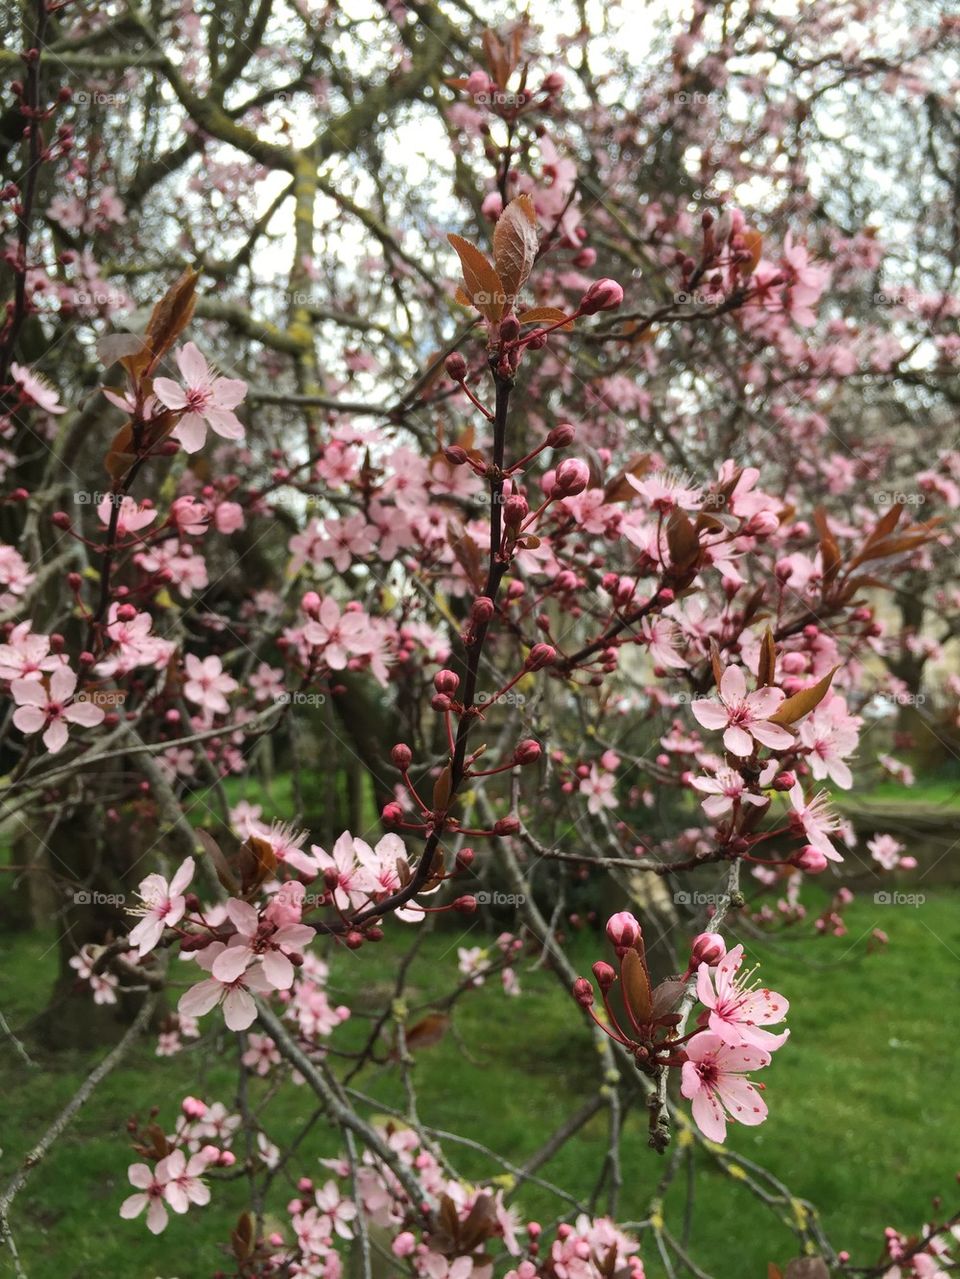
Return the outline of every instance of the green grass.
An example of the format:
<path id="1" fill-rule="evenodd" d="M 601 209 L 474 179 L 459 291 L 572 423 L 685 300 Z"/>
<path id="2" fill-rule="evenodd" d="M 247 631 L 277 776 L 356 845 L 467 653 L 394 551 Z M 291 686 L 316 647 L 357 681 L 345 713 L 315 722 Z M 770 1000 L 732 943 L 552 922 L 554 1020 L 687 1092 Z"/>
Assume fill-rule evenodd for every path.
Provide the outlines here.
<path id="1" fill-rule="evenodd" d="M 729 1149 L 766 1165 L 798 1194 L 819 1204 L 831 1239 L 865 1263 L 875 1260 L 885 1225 L 915 1228 L 928 1218 L 930 1197 L 950 1192 L 956 1163 L 948 1138 L 960 1128 L 960 1109 L 950 1028 L 960 980 L 960 919 L 957 893 L 938 889 L 918 908 L 875 905 L 871 896 L 858 900 L 848 913 L 849 935 L 840 939 L 793 935 L 779 942 L 750 942 L 750 956 L 763 960 L 763 980 L 791 999 L 791 1039 L 766 1073 L 771 1119 L 758 1129 L 731 1129 Z M 215 1185 L 212 1206 L 175 1219 L 160 1240 L 116 1215 L 126 1192 L 127 1116 L 157 1107 L 168 1131 L 179 1099 L 186 1092 L 233 1106 L 237 1083 L 225 1036 L 217 1037 L 211 1016 L 205 1041 L 174 1059 L 157 1059 L 147 1041 L 101 1087 L 14 1204 L 12 1223 L 30 1279 L 81 1279 L 104 1275 L 135 1279 L 210 1275 L 223 1261 L 220 1246 L 245 1199 L 242 1179 Z M 416 1071 L 421 1116 L 427 1123 L 474 1138 L 519 1164 L 597 1086 L 595 1051 L 576 1009 L 548 972 L 521 970 L 524 996 L 507 1001 L 494 982 L 468 994 L 456 1007 L 453 1033 L 418 1055 Z M 710 1160 L 698 1160 L 690 1252 L 715 1275 L 764 1279 L 767 1260 L 791 1257 L 794 1239 L 741 1185 L 718 1176 Z M 3 1045 L 0 1083 L 1 1185 L 96 1059 L 67 1051 L 51 1056 L 33 1048 L 27 1027 L 25 1039 L 41 1068 L 31 1072 Z M 21 1029 L 47 996 L 53 973 L 52 937 L 20 935 L 6 944 L 3 1010 L 10 1024 Z M 363 1011 L 377 1008 L 390 989 L 399 927 L 393 926 L 386 944 L 333 956 L 331 994 Z M 644 1218 L 664 1164 L 645 1144 L 645 1114 L 638 1108 L 625 1121 L 621 1220 Z M 589 1195 L 606 1146 L 606 1119 L 601 1113 L 542 1170 L 540 1175 L 582 1197 Z M 412 970 L 411 1002 L 425 1002 L 454 985 L 458 934 L 439 932 L 429 938 Z M 281 1146 L 314 1107 L 307 1089 L 288 1086 L 266 1102 L 261 1120 Z M 402 1087 L 393 1066 L 368 1068 L 358 1084 L 381 1104 L 404 1106 Z M 315 1160 L 337 1149 L 334 1134 L 318 1124 L 304 1142 L 293 1174 L 324 1175 Z M 453 1164 L 469 1179 L 494 1176 L 499 1169 L 480 1153 L 448 1145 Z M 548 1222 L 558 1213 L 557 1202 L 543 1190 L 528 1185 L 517 1200 L 525 1213 Z M 582 970 L 605 949 L 595 936 L 580 934 L 573 947 Z M 338 1030 L 333 1042 L 347 1049 L 365 1035 L 370 1023 L 359 1016 Z M 890 934 L 890 948 L 867 956 L 866 939 L 875 925 Z M 273 1222 L 282 1227 L 290 1187 L 276 1185 Z M 642 1243 L 649 1279 L 663 1279 L 651 1239 Z M 667 1202 L 679 1229 L 682 1184 Z M 254 1104 L 264 1102 L 270 1086 L 256 1082 Z M 476 927 L 467 945 L 484 939 Z"/>

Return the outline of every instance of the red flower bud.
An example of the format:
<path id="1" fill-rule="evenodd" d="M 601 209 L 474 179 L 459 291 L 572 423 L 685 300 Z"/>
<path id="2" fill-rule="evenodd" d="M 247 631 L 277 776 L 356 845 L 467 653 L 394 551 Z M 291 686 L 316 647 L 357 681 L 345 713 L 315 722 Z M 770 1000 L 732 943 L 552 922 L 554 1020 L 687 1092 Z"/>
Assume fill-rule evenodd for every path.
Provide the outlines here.
<path id="1" fill-rule="evenodd" d="M 403 812 L 401 805 L 398 802 L 392 801 L 384 805 L 381 815 L 384 822 L 389 825 L 396 824 L 402 820 Z"/>
<path id="2" fill-rule="evenodd" d="M 69 515 L 65 512 L 61 511 L 57 511 L 52 516 L 51 521 L 55 527 L 64 530 L 71 528 L 71 520 Z"/>
<path id="3" fill-rule="evenodd" d="M 624 296 L 622 287 L 615 281 L 607 277 L 593 283 L 582 298 L 579 309 L 583 315 L 590 315 L 602 310 L 616 309 L 621 305 Z"/>
<path id="4" fill-rule="evenodd" d="M 434 685 L 438 693 L 445 694 L 451 696 L 456 693 L 459 686 L 460 680 L 459 676 L 451 670 L 447 669 L 442 669 L 434 675 Z"/>
<path id="5" fill-rule="evenodd" d="M 468 456 L 465 449 L 460 446 L 451 446 L 445 447 L 443 451 L 446 459 L 451 465 L 458 466 L 465 464 L 468 460 Z"/>
<path id="6" fill-rule="evenodd" d="M 514 494 L 509 497 L 504 504 L 504 520 L 507 528 L 517 528 L 529 513 L 529 506 L 527 500 L 522 495 Z"/>
<path id="7" fill-rule="evenodd" d="M 517 745 L 513 757 L 514 763 L 521 765 L 528 765 L 536 762 L 540 757 L 542 752 L 540 744 L 535 739 L 525 739 Z"/>
<path id="8" fill-rule="evenodd" d="M 498 836 L 509 836 L 517 834 L 520 829 L 520 825 L 519 820 L 515 817 L 506 817 L 497 820 L 494 824 L 493 829 L 493 833 Z"/>
<path id="9" fill-rule="evenodd" d="M 493 600 L 486 596 L 480 596 L 474 602 L 471 609 L 471 621 L 475 624 L 480 624 L 489 622 L 495 611 L 495 606 Z"/>
<path id="10" fill-rule="evenodd" d="M 398 743 L 391 749 L 391 759 L 394 765 L 399 769 L 404 772 L 408 770 L 412 761 L 412 753 L 411 748 L 407 745 L 402 743 Z"/>
<path id="11" fill-rule="evenodd" d="M 550 430 L 546 438 L 546 443 L 548 447 L 555 448 L 567 447 L 573 440 L 575 436 L 575 427 L 570 423 L 558 424 L 558 425 Z"/>
<path id="12" fill-rule="evenodd" d="M 554 663 L 557 656 L 556 649 L 551 645 L 544 643 L 537 643 L 531 649 L 525 661 L 525 668 L 532 671 L 541 669 Z"/>
<path id="13" fill-rule="evenodd" d="M 452 907 L 456 912 L 466 914 L 474 914 L 477 910 L 477 899 L 471 895 L 465 895 L 458 898 L 453 902 Z"/>
<path id="14" fill-rule="evenodd" d="M 796 783 L 796 775 L 790 771 L 784 771 L 777 775 L 774 779 L 772 786 L 774 790 L 784 792 L 790 791 Z"/>
<path id="15" fill-rule="evenodd" d="M 363 934 L 356 930 L 352 930 L 345 935 L 344 940 L 345 944 L 349 949 L 356 950 L 362 946 L 365 940 Z"/>
<path id="16" fill-rule="evenodd" d="M 593 1005 L 595 997 L 594 989 L 589 980 L 583 977 L 578 977 L 573 985 L 572 992 L 575 999 L 581 1007 L 587 1008 Z"/>
<path id="17" fill-rule="evenodd" d="M 457 383 L 462 383 L 467 373 L 467 365 L 464 356 L 458 352 L 453 352 L 445 359 L 445 369 L 449 377 Z"/>
<path id="18" fill-rule="evenodd" d="M 617 980 L 616 970 L 609 964 L 604 961 L 597 961 L 592 967 L 593 974 L 598 983 L 602 992 L 606 992 Z"/>

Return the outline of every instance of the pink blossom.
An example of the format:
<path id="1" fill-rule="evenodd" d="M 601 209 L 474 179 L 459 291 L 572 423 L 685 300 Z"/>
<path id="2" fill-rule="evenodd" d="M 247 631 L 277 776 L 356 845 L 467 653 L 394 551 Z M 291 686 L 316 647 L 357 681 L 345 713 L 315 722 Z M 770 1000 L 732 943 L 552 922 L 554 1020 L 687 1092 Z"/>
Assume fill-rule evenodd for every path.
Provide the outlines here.
<path id="1" fill-rule="evenodd" d="M 0 645 L 0 678 L 9 680 L 22 679 L 40 680 L 45 672 L 51 672 L 67 661 L 63 656 L 51 654 L 49 636 L 31 631 L 31 621 L 25 621 L 18 624 L 10 633 L 7 643 Z"/>
<path id="2" fill-rule="evenodd" d="M 346 611 L 342 613 L 333 597 L 327 596 L 321 603 L 316 621 L 307 622 L 304 628 L 304 636 L 309 643 L 322 649 L 325 662 L 333 670 L 344 670 L 351 657 L 369 655 L 377 645 L 370 629 L 370 619 L 361 611 Z"/>
<path id="3" fill-rule="evenodd" d="M 10 375 L 15 383 L 20 389 L 23 396 L 48 413 L 58 415 L 67 412 L 66 407 L 60 404 L 58 392 L 46 379 L 39 374 L 13 361 L 10 366 Z"/>
<path id="4" fill-rule="evenodd" d="M 842 826 L 841 819 L 832 811 L 828 793 L 822 792 L 806 801 L 801 784 L 797 781 L 788 794 L 792 810 L 790 816 L 792 825 L 803 833 L 809 843 L 829 860 L 842 861 L 841 856 L 831 841 L 830 836 L 840 831 Z"/>
<path id="5" fill-rule="evenodd" d="M 768 802 L 764 797 L 746 789 L 746 784 L 741 774 L 726 766 L 720 766 L 713 777 L 705 776 L 693 778 L 692 785 L 698 790 L 708 795 L 707 799 L 701 801 L 703 809 L 708 816 L 715 819 L 731 811 L 735 802 L 751 804 L 755 806 L 763 806 Z"/>
<path id="6" fill-rule="evenodd" d="M 150 874 L 140 883 L 138 893 L 143 905 L 133 909 L 131 913 L 143 914 L 143 919 L 130 931 L 129 940 L 136 948 L 141 959 L 157 946 L 165 927 L 175 925 L 183 916 L 186 908 L 185 891 L 194 876 L 195 864 L 193 857 L 187 857 L 169 882 L 159 873 Z"/>
<path id="7" fill-rule="evenodd" d="M 135 1163 L 128 1168 L 128 1178 L 131 1184 L 141 1192 L 130 1196 L 121 1204 L 120 1215 L 122 1219 L 134 1219 L 146 1208 L 147 1212 L 147 1226 L 151 1233 L 158 1234 L 164 1230 L 169 1219 L 164 1201 L 166 1184 L 164 1179 L 162 1165 L 164 1161 L 160 1161 L 154 1173 L 146 1163 Z"/>
<path id="8" fill-rule="evenodd" d="M 316 929 L 297 923 L 285 924 L 278 927 L 268 919 L 261 920 L 256 909 L 248 903 L 232 898 L 226 904 L 226 913 L 237 930 L 217 956 L 210 970 L 213 977 L 222 982 L 229 983 L 241 977 L 249 965 L 259 958 L 264 976 L 272 987 L 279 990 L 286 990 L 292 985 L 295 973 L 290 954 L 297 956 L 312 940 Z"/>
<path id="9" fill-rule="evenodd" d="M 230 501 L 224 501 L 217 505 L 214 512 L 214 523 L 217 530 L 220 534 L 227 536 L 245 527 L 246 522 L 243 507 L 238 503 Z"/>
<path id="10" fill-rule="evenodd" d="M 117 534 L 121 536 L 130 533 L 134 533 L 147 526 L 157 519 L 158 513 L 156 509 L 138 504 L 132 497 L 124 496 L 119 500 L 115 494 L 106 494 L 97 506 L 98 518 L 105 527 L 109 527 L 114 508 L 119 507 L 116 529 Z"/>
<path id="11" fill-rule="evenodd" d="M 175 355 L 185 387 L 164 376 L 154 379 L 154 393 L 166 407 L 183 413 L 172 434 L 189 454 L 196 452 L 205 444 L 207 426 L 224 439 L 238 440 L 243 438 L 244 428 L 233 411 L 246 396 L 246 384 L 241 380 L 216 376 L 194 343 L 189 341 Z"/>
<path id="12" fill-rule="evenodd" d="M 18 706 L 13 717 L 14 725 L 27 736 L 43 731 L 42 739 L 51 754 L 59 752 L 68 741 L 68 724 L 92 727 L 100 724 L 105 716 L 104 710 L 81 697 L 71 701 L 77 682 L 77 676 L 69 667 L 60 665 L 49 676 L 49 687 L 44 681 L 35 679 L 14 679 L 11 684 L 11 693 Z"/>
<path id="13" fill-rule="evenodd" d="M 759 1027 L 781 1023 L 789 1010 L 788 1000 L 766 988 L 752 989 L 737 981 L 736 975 L 743 962 L 743 945 L 738 945 L 730 950 L 713 969 L 705 961 L 699 965 L 697 979 L 697 994 L 700 1001 L 709 1011 L 708 1026 L 725 1044 L 753 1046 L 771 1053 L 785 1042 L 789 1033 L 774 1034 Z"/>
<path id="14" fill-rule="evenodd" d="M 177 529 L 180 533 L 195 536 L 203 535 L 206 531 L 210 517 L 210 513 L 207 507 L 192 496 L 186 495 L 176 499 L 171 506 L 169 520 Z"/>
<path id="15" fill-rule="evenodd" d="M 712 699 L 697 699 L 692 704 L 693 715 L 703 727 L 713 730 L 724 730 L 723 741 L 727 751 L 740 757 L 750 757 L 758 743 L 774 750 L 785 750 L 793 745 L 793 737 L 785 728 L 769 722 L 769 716 L 773 714 L 786 696 L 781 689 L 768 686 L 747 694 L 745 677 L 742 668 L 730 666 L 722 674 L 719 690 L 719 704 Z"/>
<path id="16" fill-rule="evenodd" d="M 713 1031 L 704 1031 L 695 1035 L 686 1045 L 687 1060 L 682 1067 L 681 1092 L 692 1104 L 693 1117 L 701 1131 L 708 1139 L 718 1142 L 725 1141 L 727 1120 L 725 1110 L 734 1119 L 749 1126 L 759 1125 L 767 1116 L 767 1108 L 755 1085 L 744 1077 L 744 1072 L 764 1067 L 770 1063 L 769 1053 L 752 1046 L 727 1044 Z"/>
<path id="17" fill-rule="evenodd" d="M 246 1030 L 255 1020 L 257 1012 L 254 994 L 265 994 L 274 988 L 257 962 L 231 980 L 223 981 L 214 976 L 198 983 L 183 993 L 178 1003 L 178 1011 L 192 1017 L 201 1017 L 218 1005 L 222 1006 L 226 1026 L 233 1031 Z M 226 946 L 221 942 L 214 942 L 195 955 L 199 966 L 210 972 Z"/>
<path id="18" fill-rule="evenodd" d="M 617 797 L 615 793 L 616 779 L 612 773 L 602 772 L 595 765 L 591 765 L 588 776 L 581 780 L 579 789 L 581 793 L 587 796 L 587 809 L 592 814 L 598 814 L 605 808 L 617 808 Z"/>
<path id="19" fill-rule="evenodd" d="M 156 1178 L 163 1183 L 163 1197 L 176 1214 L 186 1213 L 191 1203 L 201 1207 L 210 1202 L 210 1189 L 199 1179 L 211 1161 L 203 1151 L 192 1155 L 188 1161 L 183 1150 L 176 1149 L 157 1164 Z"/>
<path id="20" fill-rule="evenodd" d="M 230 711 L 225 695 L 233 692 L 239 687 L 235 679 L 223 672 L 222 661 L 218 656 L 212 655 L 202 659 L 193 654 L 186 654 L 185 663 L 187 679 L 184 685 L 184 696 L 201 707 L 203 711 L 211 717 L 216 714 L 226 714 Z"/>

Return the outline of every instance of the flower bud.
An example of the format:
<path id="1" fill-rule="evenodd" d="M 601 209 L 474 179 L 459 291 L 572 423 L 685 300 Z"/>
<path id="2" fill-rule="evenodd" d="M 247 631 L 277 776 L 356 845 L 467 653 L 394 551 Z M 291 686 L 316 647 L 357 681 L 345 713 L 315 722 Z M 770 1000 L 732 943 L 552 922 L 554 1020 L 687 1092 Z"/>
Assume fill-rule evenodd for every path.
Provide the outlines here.
<path id="1" fill-rule="evenodd" d="M 624 296 L 622 287 L 615 280 L 604 278 L 593 283 L 581 300 L 580 309 L 581 314 L 590 315 L 603 310 L 616 309 L 621 305 Z"/>
<path id="2" fill-rule="evenodd" d="M 412 761 L 412 753 L 411 748 L 407 745 L 402 743 L 398 743 L 391 749 L 391 759 L 394 765 L 399 769 L 404 772 L 408 770 Z"/>
<path id="3" fill-rule="evenodd" d="M 776 776 L 772 783 L 772 788 L 779 792 L 787 792 L 791 790 L 796 783 L 796 775 L 790 771 L 783 771 Z"/>
<path id="4" fill-rule="evenodd" d="M 593 987 L 589 980 L 583 977 L 578 977 L 574 983 L 572 990 L 574 997 L 580 1006 L 586 1008 L 593 1005 L 595 997 Z"/>
<path id="5" fill-rule="evenodd" d="M 828 859 L 820 850 L 808 844 L 800 852 L 790 859 L 792 865 L 810 874 L 818 874 L 827 868 Z"/>
<path id="6" fill-rule="evenodd" d="M 445 459 L 453 466 L 458 466 L 466 464 L 468 460 L 468 456 L 465 449 L 458 445 L 445 447 L 443 451 Z"/>
<path id="7" fill-rule="evenodd" d="M 539 742 L 533 739 L 525 739 L 518 744 L 515 750 L 513 758 L 514 763 L 525 766 L 534 763 L 540 758 L 542 751 Z"/>
<path id="8" fill-rule="evenodd" d="M 494 823 L 493 829 L 493 833 L 498 836 L 509 836 L 517 834 L 520 829 L 520 823 L 517 818 L 512 816 L 499 819 Z"/>
<path id="9" fill-rule="evenodd" d="M 635 917 L 629 912 L 619 912 L 608 919 L 606 927 L 606 933 L 609 940 L 615 947 L 622 948 L 633 947 L 640 939 L 642 935 L 641 926 Z"/>
<path id="10" fill-rule="evenodd" d="M 691 949 L 691 957 L 694 964 L 704 963 L 712 967 L 719 963 L 726 953 L 726 944 L 721 934 L 710 932 L 703 932 L 694 939 Z"/>
<path id="11" fill-rule="evenodd" d="M 465 358 L 461 353 L 456 351 L 448 355 L 444 365 L 446 372 L 451 379 L 458 383 L 462 383 L 467 373 L 467 366 Z"/>
<path id="12" fill-rule="evenodd" d="M 381 814 L 383 820 L 385 824 L 390 825 L 397 824 L 402 820 L 403 812 L 401 805 L 395 801 L 391 801 L 384 805 Z"/>
<path id="13" fill-rule="evenodd" d="M 507 528 L 518 528 L 529 513 L 529 506 L 526 498 L 518 494 L 512 494 L 504 504 L 504 520 Z"/>
<path id="14" fill-rule="evenodd" d="M 525 668 L 532 671 L 541 669 L 554 663 L 557 656 L 556 649 L 551 645 L 544 643 L 537 643 L 531 649 L 525 661 Z"/>
<path id="15" fill-rule="evenodd" d="M 581 459 L 567 458 L 560 462 L 555 471 L 554 484 L 552 494 L 558 498 L 574 496 L 584 491 L 589 483 L 590 473 L 588 464 Z"/>
<path id="16" fill-rule="evenodd" d="M 455 694 L 459 686 L 460 680 L 459 676 L 451 670 L 447 669 L 443 669 L 435 674 L 433 682 L 437 692 L 449 696 Z"/>
<path id="17" fill-rule="evenodd" d="M 483 624 L 489 622 L 495 611 L 495 606 L 493 600 L 486 596 L 480 596 L 474 602 L 471 608 L 471 621 L 475 624 Z"/>
<path id="18" fill-rule="evenodd" d="M 616 981 L 617 977 L 615 969 L 608 963 L 604 961 L 598 961 L 593 964 L 592 969 L 595 978 L 602 992 L 606 992 Z"/>
<path id="19" fill-rule="evenodd" d="M 549 431 L 546 440 L 547 446 L 553 448 L 559 448 L 568 446 L 573 440 L 575 436 L 575 427 L 569 423 L 563 423 L 556 426 Z"/>
<path id="20" fill-rule="evenodd" d="M 508 315 L 500 324 L 499 334 L 501 341 L 511 343 L 516 341 L 520 337 L 521 327 L 515 315 Z"/>
<path id="21" fill-rule="evenodd" d="M 458 898 L 453 902 L 452 907 L 457 913 L 470 914 L 476 913 L 478 904 L 475 896 L 469 895 L 465 895 Z"/>

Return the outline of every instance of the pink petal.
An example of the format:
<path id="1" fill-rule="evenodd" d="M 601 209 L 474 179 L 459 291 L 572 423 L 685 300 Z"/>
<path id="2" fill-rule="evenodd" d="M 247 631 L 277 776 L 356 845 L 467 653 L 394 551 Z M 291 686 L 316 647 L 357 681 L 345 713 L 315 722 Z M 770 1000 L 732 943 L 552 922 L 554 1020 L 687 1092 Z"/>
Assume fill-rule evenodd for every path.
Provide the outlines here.
<path id="1" fill-rule="evenodd" d="M 129 1220 L 138 1216 L 148 1204 L 149 1200 L 147 1195 L 142 1193 L 129 1196 L 122 1204 L 119 1211 L 121 1218 Z"/>
<path id="2" fill-rule="evenodd" d="M 693 1117 L 702 1133 L 709 1139 L 719 1143 L 724 1142 L 726 1135 L 726 1119 L 722 1108 L 712 1091 L 704 1086 L 692 1100 Z"/>
<path id="3" fill-rule="evenodd" d="M 207 979 L 195 985 L 183 993 L 178 1002 L 178 1011 L 192 1017 L 200 1017 L 211 1011 L 219 1002 L 223 989 L 222 984 L 214 979 Z"/>
<path id="4" fill-rule="evenodd" d="M 239 1031 L 246 1030 L 255 1021 L 257 1013 L 255 1001 L 247 991 L 241 988 L 236 988 L 228 992 L 223 1002 L 224 1022 L 230 1030 Z"/>
<path id="5" fill-rule="evenodd" d="M 748 1126 L 754 1126 L 763 1122 L 767 1117 L 767 1107 L 755 1086 L 745 1079 L 723 1075 L 717 1085 L 717 1092 L 731 1114 L 739 1122 Z"/>
<path id="6" fill-rule="evenodd" d="M 704 727 L 713 730 L 718 730 L 724 728 L 728 721 L 728 715 L 725 709 L 718 703 L 709 699 L 696 699 L 690 706 L 695 719 Z"/>
<path id="7" fill-rule="evenodd" d="M 181 386 L 172 379 L 161 377 L 155 379 L 153 385 L 154 394 L 166 408 L 177 410 L 185 407 L 187 403 L 187 395 Z"/>
<path id="8" fill-rule="evenodd" d="M 83 701 L 77 701 L 66 707 L 63 713 L 64 717 L 68 722 L 90 727 L 98 725 L 105 719 L 105 711 L 91 702 Z"/>
<path id="9" fill-rule="evenodd" d="M 737 703 L 743 700 L 746 694 L 746 683 L 743 671 L 739 666 L 728 666 L 722 675 L 720 685 L 720 695 L 726 704 Z"/>
<path id="10" fill-rule="evenodd" d="M 38 732 L 44 725 L 46 718 L 44 711 L 35 706 L 27 705 L 22 705 L 14 712 L 13 721 L 16 727 L 25 734 L 32 734 Z"/>
<path id="11" fill-rule="evenodd" d="M 723 736 L 724 745 L 729 752 L 740 757 L 749 757 L 753 751 L 753 740 L 748 732 L 736 725 L 727 728 Z"/>
<path id="12" fill-rule="evenodd" d="M 214 978 L 221 982 L 228 983 L 234 982 L 242 975 L 251 959 L 251 952 L 248 946 L 244 944 L 228 945 L 217 957 L 212 965 L 211 972 Z"/>
<path id="13" fill-rule="evenodd" d="M 48 701 L 47 692 L 39 679 L 26 679 L 18 678 L 11 681 L 11 692 L 16 702 L 22 705 L 45 707 Z"/>
<path id="14" fill-rule="evenodd" d="M 789 748 L 795 743 L 792 735 L 783 727 L 766 722 L 761 722 L 750 725 L 750 731 L 755 739 L 769 748 L 780 750 Z"/>
<path id="15" fill-rule="evenodd" d="M 58 753 L 68 741 L 68 729 L 63 720 L 59 718 L 51 722 L 41 738 L 51 754 Z"/>
<path id="16" fill-rule="evenodd" d="M 195 453 L 203 447 L 206 437 L 206 425 L 203 418 L 197 413 L 191 412 L 184 415 L 172 433 L 173 438 L 177 439 L 187 453 Z"/>
<path id="17" fill-rule="evenodd" d="M 194 342 L 189 341 L 176 354 L 177 365 L 187 385 L 193 388 L 201 386 L 208 381 L 209 373 L 207 362 Z"/>

